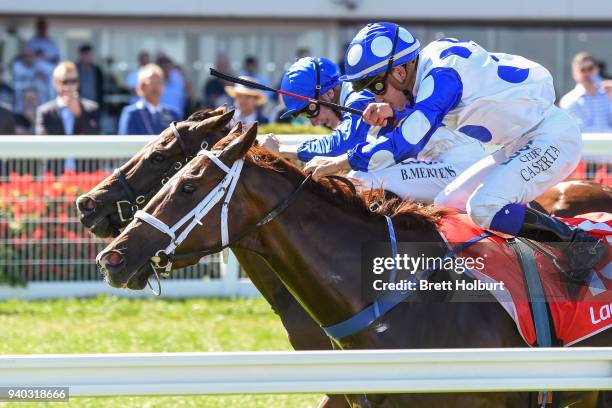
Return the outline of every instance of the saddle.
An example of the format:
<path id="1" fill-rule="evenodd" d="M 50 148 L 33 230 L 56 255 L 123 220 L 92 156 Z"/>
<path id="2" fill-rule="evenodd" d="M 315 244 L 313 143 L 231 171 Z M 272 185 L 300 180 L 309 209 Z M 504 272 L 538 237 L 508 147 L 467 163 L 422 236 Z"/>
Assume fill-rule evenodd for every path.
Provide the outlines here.
<path id="1" fill-rule="evenodd" d="M 487 260 L 482 270 L 471 270 L 467 273 L 471 278 L 487 282 L 503 282 L 504 290 L 491 292 L 513 319 L 523 339 L 529 346 L 570 346 L 611 327 L 612 323 L 612 249 L 608 248 L 608 255 L 602 259 L 590 276 L 587 285 L 581 286 L 572 291 L 563 269 L 565 257 L 559 249 L 522 239 L 507 239 L 493 235 L 461 250 L 455 257 L 470 257 L 485 256 Z M 437 226 L 451 249 L 483 232 L 464 214 L 452 214 L 442 218 Z M 608 243 L 612 242 L 612 214 L 593 213 L 562 220 L 571 225 L 581 228 L 591 235 Z"/>

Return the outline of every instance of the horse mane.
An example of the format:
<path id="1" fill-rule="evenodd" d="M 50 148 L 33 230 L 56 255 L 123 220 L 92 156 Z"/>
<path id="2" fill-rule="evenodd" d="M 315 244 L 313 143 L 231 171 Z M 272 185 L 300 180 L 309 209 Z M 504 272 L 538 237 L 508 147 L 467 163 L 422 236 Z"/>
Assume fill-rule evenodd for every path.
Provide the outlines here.
<path id="1" fill-rule="evenodd" d="M 388 216 L 394 219 L 398 227 L 410 228 L 410 227 L 435 225 L 442 216 L 454 212 L 449 209 L 432 205 L 427 205 L 414 201 L 395 198 L 386 198 L 386 191 L 382 188 L 364 191 L 356 194 L 343 182 L 333 178 L 324 178 L 318 181 L 313 181 L 305 187 L 331 204 L 341 208 L 346 211 L 354 213 L 367 218 L 373 217 Z M 249 150 L 245 158 L 246 162 L 258 167 L 271 170 L 278 173 L 285 173 L 294 184 L 299 185 L 306 175 L 295 165 L 281 156 L 258 145 L 253 145 Z M 214 148 L 223 148 L 232 141 L 234 137 L 228 136 L 217 143 Z M 378 204 L 375 210 L 371 211 L 371 204 Z"/>

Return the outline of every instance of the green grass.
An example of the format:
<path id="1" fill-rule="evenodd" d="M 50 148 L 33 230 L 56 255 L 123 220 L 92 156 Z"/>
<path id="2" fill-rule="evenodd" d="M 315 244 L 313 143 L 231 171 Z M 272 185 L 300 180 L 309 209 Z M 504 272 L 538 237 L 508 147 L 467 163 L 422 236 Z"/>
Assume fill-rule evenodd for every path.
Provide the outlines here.
<path id="1" fill-rule="evenodd" d="M 147 299 L 137 300 L 109 297 L 100 297 L 93 299 L 69 299 L 31 302 L 21 301 L 0 302 L 0 354 L 169 352 L 284 350 L 291 349 L 282 326 L 265 301 L 261 299 L 243 300 L 198 299 L 180 300 Z M 269 407 L 316 407 L 320 396 L 312 395 L 241 395 L 237 396 L 199 396 L 108 398 L 72 398 L 69 404 L 47 404 L 17 403 L 2 405 L 20 408 L 44 406 L 97 407 Z"/>

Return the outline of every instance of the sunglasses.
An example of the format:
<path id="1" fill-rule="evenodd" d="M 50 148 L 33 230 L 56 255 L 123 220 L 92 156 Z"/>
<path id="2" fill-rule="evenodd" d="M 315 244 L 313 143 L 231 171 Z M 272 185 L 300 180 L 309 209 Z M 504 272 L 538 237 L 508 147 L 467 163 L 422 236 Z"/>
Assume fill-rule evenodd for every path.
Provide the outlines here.
<path id="1" fill-rule="evenodd" d="M 303 116 L 307 117 L 309 119 L 314 118 L 318 116 L 320 112 L 320 105 L 317 103 L 311 102 L 303 109 L 295 114 L 294 117 Z M 320 81 L 320 63 L 319 58 L 315 59 L 316 71 L 316 81 L 314 99 L 319 99 L 321 86 Z"/>
<path id="2" fill-rule="evenodd" d="M 580 70 L 580 72 L 584 73 L 585 72 L 590 72 L 594 70 L 595 68 L 594 64 L 589 66 L 583 67 Z"/>
<path id="3" fill-rule="evenodd" d="M 60 80 L 60 83 L 63 85 L 78 84 L 79 82 L 80 81 L 76 78 L 70 78 L 66 79 Z"/>
<path id="4" fill-rule="evenodd" d="M 358 92 L 363 90 L 367 90 L 376 95 L 383 95 L 386 91 L 386 82 L 388 77 L 392 70 L 395 52 L 397 44 L 399 31 L 399 25 L 396 24 L 394 39 L 390 55 L 385 73 L 382 76 L 378 75 L 371 77 L 367 77 L 359 81 L 356 81 L 352 83 L 354 90 Z"/>

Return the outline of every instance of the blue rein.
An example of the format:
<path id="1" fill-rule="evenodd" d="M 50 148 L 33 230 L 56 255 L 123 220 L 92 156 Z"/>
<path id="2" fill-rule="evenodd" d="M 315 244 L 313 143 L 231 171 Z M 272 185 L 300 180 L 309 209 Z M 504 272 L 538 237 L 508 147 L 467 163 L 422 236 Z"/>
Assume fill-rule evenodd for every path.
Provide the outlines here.
<path id="1" fill-rule="evenodd" d="M 410 296 L 415 291 L 409 290 L 404 291 L 388 291 L 378 296 L 374 302 L 351 317 L 343 321 L 333 325 L 322 328 L 329 337 L 336 340 L 352 335 L 368 327 L 377 320 Z M 490 232 L 484 232 L 478 236 L 474 237 L 445 254 L 443 260 L 454 256 L 471 245 L 479 241 L 492 235 Z M 395 259 L 397 255 L 397 241 L 391 218 L 385 215 L 387 223 L 393 258 Z M 394 267 L 389 276 L 391 282 L 395 282 L 397 275 L 397 269 Z M 423 273 L 423 278 L 427 278 L 432 271 L 428 270 Z"/>

